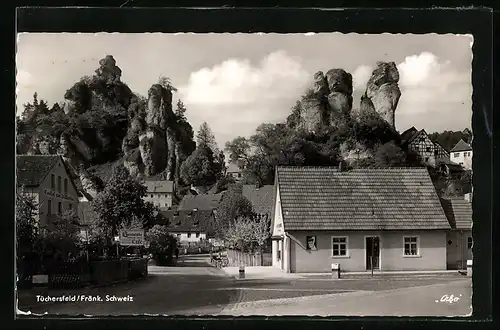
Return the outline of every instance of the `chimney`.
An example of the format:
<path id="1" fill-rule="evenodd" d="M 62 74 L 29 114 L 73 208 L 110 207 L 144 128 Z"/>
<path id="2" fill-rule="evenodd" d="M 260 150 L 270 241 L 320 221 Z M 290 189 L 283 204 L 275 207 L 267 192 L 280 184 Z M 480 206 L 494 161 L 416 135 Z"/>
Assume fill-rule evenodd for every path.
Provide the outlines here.
<path id="1" fill-rule="evenodd" d="M 344 161 L 342 160 L 341 160 L 338 165 L 338 170 L 341 171 L 341 172 L 346 170 L 346 165 Z"/>

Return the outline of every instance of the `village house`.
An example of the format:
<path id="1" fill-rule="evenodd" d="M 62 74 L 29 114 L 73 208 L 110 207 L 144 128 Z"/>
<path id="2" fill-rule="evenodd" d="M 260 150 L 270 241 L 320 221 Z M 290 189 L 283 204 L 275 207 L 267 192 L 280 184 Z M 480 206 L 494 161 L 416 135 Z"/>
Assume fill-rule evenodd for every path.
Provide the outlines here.
<path id="1" fill-rule="evenodd" d="M 62 214 L 67 210 L 74 210 L 78 213 L 78 207 L 80 195 L 78 190 L 67 169 L 61 156 L 55 155 L 18 155 L 16 159 L 17 175 L 16 177 L 18 189 L 23 186 L 25 192 L 33 197 L 38 206 L 39 210 L 37 217 L 40 227 L 45 227 L 49 225 L 56 215 Z"/>
<path id="2" fill-rule="evenodd" d="M 168 209 L 172 207 L 174 191 L 174 181 L 163 181 L 152 179 L 147 179 L 143 182 L 147 189 L 147 192 L 144 198 L 145 201 L 153 203 L 156 207 Z"/>
<path id="3" fill-rule="evenodd" d="M 237 182 L 242 180 L 242 172 L 239 166 L 236 164 L 232 162 L 227 165 L 226 174 L 228 176 L 233 178 Z"/>
<path id="4" fill-rule="evenodd" d="M 450 151 L 450 159 L 451 161 L 464 167 L 465 169 L 470 170 L 472 169 L 472 158 L 473 154 L 471 145 L 467 143 L 461 139 Z"/>
<path id="5" fill-rule="evenodd" d="M 166 220 L 168 225 L 168 229 L 170 233 L 177 237 L 178 240 L 181 245 L 187 245 L 198 244 L 214 237 L 213 236 L 214 217 L 212 211 L 207 210 L 203 211 L 188 211 L 167 210 L 159 212 Z"/>
<path id="6" fill-rule="evenodd" d="M 191 211 L 195 210 L 206 211 L 212 211 L 216 210 L 218 206 L 222 199 L 223 193 L 217 194 L 208 194 L 192 195 L 188 195 L 184 196 L 179 204 L 178 209 L 180 211 Z"/>
<path id="7" fill-rule="evenodd" d="M 255 215 L 271 218 L 273 208 L 274 194 L 274 185 L 266 185 L 262 186 L 254 185 L 243 185 L 242 190 L 242 195 L 250 201 L 252 205 L 253 211 L 257 214 Z"/>
<path id="8" fill-rule="evenodd" d="M 443 162 L 449 161 L 450 154 L 442 145 L 437 142 L 433 142 L 428 135 L 425 130 L 418 130 L 414 127 L 412 127 L 401 134 L 402 144 L 405 147 L 413 151 L 419 155 L 424 163 L 431 166 L 435 167 L 439 166 Z"/>
<path id="9" fill-rule="evenodd" d="M 458 197 L 449 199 L 442 199 L 442 203 L 444 211 L 449 221 L 451 227 L 451 231 L 448 231 L 446 239 L 447 241 L 447 269 L 451 270 L 458 269 L 466 269 L 467 260 L 472 260 L 472 247 L 473 243 L 472 232 L 472 207 L 471 192 L 462 197 Z"/>
<path id="10" fill-rule="evenodd" d="M 342 271 L 367 271 L 373 269 L 377 271 L 418 270 L 445 270 L 447 266 L 447 234 L 451 228 L 426 168 L 357 169 L 346 171 L 333 167 L 276 167 L 275 192 L 272 231 L 273 266 L 292 273 L 311 272 L 330 272 L 332 263 L 337 263 Z"/>

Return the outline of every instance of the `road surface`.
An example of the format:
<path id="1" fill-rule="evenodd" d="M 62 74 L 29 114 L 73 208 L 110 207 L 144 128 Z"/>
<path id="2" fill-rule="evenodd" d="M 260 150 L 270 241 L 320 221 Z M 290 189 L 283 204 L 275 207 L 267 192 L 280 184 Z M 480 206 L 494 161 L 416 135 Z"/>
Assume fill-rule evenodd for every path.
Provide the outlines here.
<path id="1" fill-rule="evenodd" d="M 50 303 L 36 302 L 35 293 L 29 295 L 23 294 L 19 303 L 19 310 L 40 314 L 46 312 L 50 314 L 83 315 L 225 315 L 327 315 L 440 316 L 463 316 L 470 313 L 472 286 L 471 279 L 458 275 L 392 276 L 372 278 L 361 277 L 357 278 L 335 280 L 328 277 L 289 279 L 250 279 L 240 280 L 229 277 L 219 269 L 210 266 L 206 256 L 182 256 L 177 267 L 150 267 L 148 279 L 142 281 L 117 285 L 113 287 L 62 291 L 51 291 L 40 295 L 101 297 L 104 301 L 106 297 L 127 297 L 129 301 L 113 301 L 91 302 L 87 301 Z"/>

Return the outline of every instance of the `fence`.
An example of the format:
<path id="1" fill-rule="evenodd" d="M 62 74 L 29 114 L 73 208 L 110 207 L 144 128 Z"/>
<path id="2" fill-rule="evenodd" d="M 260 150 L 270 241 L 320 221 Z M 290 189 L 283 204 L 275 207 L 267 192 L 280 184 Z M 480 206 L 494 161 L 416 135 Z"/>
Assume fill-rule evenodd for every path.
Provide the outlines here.
<path id="1" fill-rule="evenodd" d="M 272 253 L 246 253 L 234 250 L 228 250 L 227 255 L 229 262 L 229 266 L 238 266 L 242 265 L 249 266 L 272 266 Z"/>
<path id="2" fill-rule="evenodd" d="M 93 261 L 87 263 L 86 261 L 68 262 L 54 262 L 46 265 L 45 270 L 39 273 L 48 275 L 48 286 L 54 288 L 67 288 L 84 287 L 90 285 L 107 285 L 147 277 L 148 273 L 147 268 L 148 258 L 135 258 L 128 259 Z M 29 288 L 32 283 L 24 283 L 19 288 Z"/>

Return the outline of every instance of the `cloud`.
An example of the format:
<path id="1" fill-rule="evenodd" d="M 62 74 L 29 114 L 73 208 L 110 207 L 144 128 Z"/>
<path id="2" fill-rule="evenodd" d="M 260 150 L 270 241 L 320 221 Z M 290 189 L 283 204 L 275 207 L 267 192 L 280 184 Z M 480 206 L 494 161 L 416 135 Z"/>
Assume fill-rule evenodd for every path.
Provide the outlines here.
<path id="1" fill-rule="evenodd" d="M 16 88 L 16 91 L 21 89 L 22 88 L 30 88 L 34 86 L 35 82 L 33 77 L 29 72 L 21 70 L 20 69 L 17 73 L 16 77 L 16 81 L 18 88 Z"/>
<path id="2" fill-rule="evenodd" d="M 310 75 L 302 66 L 300 59 L 292 57 L 282 50 L 270 54 L 262 59 L 258 66 L 252 66 L 248 59 L 229 59 L 210 68 L 203 68 L 191 74 L 187 85 L 178 88 L 186 103 L 193 104 L 246 104 L 261 100 L 275 100 L 304 88 L 308 82 Z"/>
<path id="3" fill-rule="evenodd" d="M 179 87 L 178 95 L 184 102 L 188 110 L 186 114 L 196 131 L 201 122 L 206 121 L 213 130 L 220 148 L 228 140 L 240 135 L 247 136 L 253 133 L 258 125 L 262 123 L 283 121 L 290 112 L 290 108 L 312 82 L 312 74 L 304 68 L 300 58 L 293 57 L 283 51 L 277 51 L 269 54 L 261 59 L 257 65 L 252 65 L 249 59 L 239 58 L 231 58 L 211 67 L 206 67 L 191 73 L 187 84 Z"/>
<path id="4" fill-rule="evenodd" d="M 353 89 L 356 90 L 363 90 L 366 88 L 366 84 L 368 81 L 372 73 L 373 69 L 372 67 L 366 65 L 362 65 L 355 69 L 355 70 L 352 75 L 353 77 Z"/>
<path id="5" fill-rule="evenodd" d="M 406 57 L 404 61 L 397 66 L 400 73 L 400 88 L 402 92 L 401 103 L 397 110 L 414 113 L 425 112 L 431 110 L 439 110 L 439 106 L 445 103 L 450 104 L 459 102 L 462 103 L 470 103 L 472 93 L 471 76 L 471 72 L 463 71 L 458 71 L 452 67 L 451 62 L 442 60 L 433 54 L 428 52 L 423 53 Z"/>

